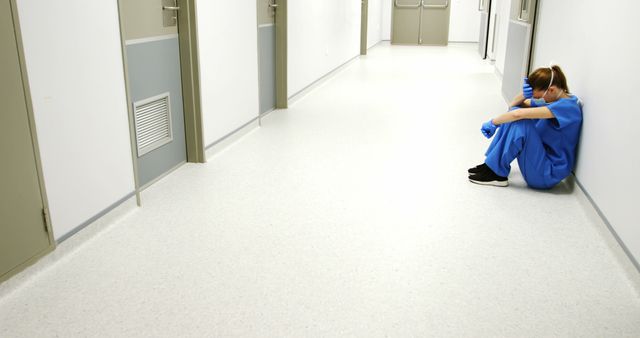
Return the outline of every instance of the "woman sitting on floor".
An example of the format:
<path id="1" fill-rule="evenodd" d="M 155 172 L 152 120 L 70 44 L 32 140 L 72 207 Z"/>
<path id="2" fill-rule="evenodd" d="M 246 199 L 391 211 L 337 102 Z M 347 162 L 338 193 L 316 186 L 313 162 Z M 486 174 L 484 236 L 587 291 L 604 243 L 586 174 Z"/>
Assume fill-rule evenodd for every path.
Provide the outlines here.
<path id="1" fill-rule="evenodd" d="M 569 93 L 566 78 L 559 66 L 555 65 L 551 67 L 537 69 L 524 80 L 523 93 L 514 98 L 509 111 L 490 120 L 482 125 L 481 131 L 485 137 L 490 138 L 495 134 L 494 138 L 485 154 L 486 158 L 484 163 L 468 170 L 470 181 L 478 184 L 498 186 L 507 186 L 512 160 L 517 159 L 522 174 L 529 187 L 540 189 L 550 189 L 572 173 L 575 162 L 576 149 L 579 139 L 582 122 L 582 111 L 578 98 Z"/>

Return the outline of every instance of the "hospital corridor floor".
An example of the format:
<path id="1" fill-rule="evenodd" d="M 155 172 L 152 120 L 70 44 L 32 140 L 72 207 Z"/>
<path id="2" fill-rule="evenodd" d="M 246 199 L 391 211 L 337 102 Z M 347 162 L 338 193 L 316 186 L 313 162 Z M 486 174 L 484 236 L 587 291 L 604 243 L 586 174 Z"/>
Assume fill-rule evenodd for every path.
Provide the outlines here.
<path id="1" fill-rule="evenodd" d="M 507 188 L 480 186 L 468 182 L 466 169 L 483 161 L 483 153 L 489 142 L 480 134 L 480 123 L 507 109 L 493 66 L 478 57 L 475 44 L 455 44 L 445 47 L 391 46 L 383 42 L 293 99 L 288 110 L 277 110 L 264 117 L 261 124 L 209 158 L 207 164 L 186 164 L 142 192 L 143 207 L 132 207 L 108 222 L 97 222 L 61 244 L 58 249 L 26 272 L 31 274 L 0 285 L 0 337 L 538 337 L 543 336 L 632 337 L 640 335 L 640 276 L 578 186 L 568 181 L 547 192 L 528 189 L 515 165 Z"/>

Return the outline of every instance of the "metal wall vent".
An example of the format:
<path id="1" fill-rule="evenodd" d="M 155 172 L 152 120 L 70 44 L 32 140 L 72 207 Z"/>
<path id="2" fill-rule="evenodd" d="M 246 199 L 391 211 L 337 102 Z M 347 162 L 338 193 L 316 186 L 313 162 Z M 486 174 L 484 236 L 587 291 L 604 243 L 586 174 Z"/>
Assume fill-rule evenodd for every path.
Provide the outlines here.
<path id="1" fill-rule="evenodd" d="M 173 139 L 171 117 L 169 92 L 163 94 L 142 100 L 133 103 L 134 107 L 135 128 L 137 145 L 137 152 L 139 157 L 172 141 Z"/>

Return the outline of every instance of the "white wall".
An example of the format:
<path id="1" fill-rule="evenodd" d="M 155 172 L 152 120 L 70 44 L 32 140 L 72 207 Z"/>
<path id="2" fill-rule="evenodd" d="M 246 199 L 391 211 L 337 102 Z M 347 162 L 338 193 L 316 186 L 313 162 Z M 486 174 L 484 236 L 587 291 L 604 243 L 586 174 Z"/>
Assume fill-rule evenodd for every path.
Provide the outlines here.
<path id="1" fill-rule="evenodd" d="M 70 0 L 63 3 L 41 0 L 17 0 L 19 16 L 24 44 L 26 64 L 30 86 L 45 183 L 49 202 L 54 235 L 57 240 L 134 191 L 134 186 L 127 107 L 124 80 L 117 4 L 116 0 L 104 1 Z"/>
<path id="2" fill-rule="evenodd" d="M 333 70 L 359 54 L 360 42 L 361 0 L 297 0 L 288 2 L 288 96 L 292 96 Z"/>
<path id="3" fill-rule="evenodd" d="M 258 116 L 259 110 L 258 80 L 257 39 L 256 24 L 257 20 L 256 1 L 197 0 L 197 13 L 201 95 L 205 146 L 209 146 Z"/>
<path id="4" fill-rule="evenodd" d="M 391 38 L 392 14 L 393 0 L 382 0 L 382 40 L 389 41 Z"/>
<path id="5" fill-rule="evenodd" d="M 373 46 L 382 40 L 382 4 L 383 0 L 368 0 L 368 12 L 367 35 L 367 49 Z"/>
<path id="6" fill-rule="evenodd" d="M 449 41 L 454 42 L 478 42 L 479 37 L 480 13 L 478 10 L 478 0 L 454 0 L 450 1 L 450 15 Z"/>
<path id="7" fill-rule="evenodd" d="M 567 76 L 570 89 L 584 101 L 584 120 L 576 173 L 577 177 L 636 259 L 640 262 L 640 223 L 638 216 L 638 194 L 640 182 L 637 178 L 640 161 L 640 144 L 638 129 L 640 121 L 634 99 L 637 95 L 637 80 L 640 69 L 637 57 L 640 53 L 640 40 L 633 38 L 635 32 L 640 31 L 640 21 L 636 20 L 640 9 L 640 3 L 636 1 L 617 1 L 612 5 L 616 15 L 607 15 L 598 9 L 602 3 L 595 0 L 541 0 L 533 62 L 535 67 L 546 66 L 552 60 L 562 66 Z"/>

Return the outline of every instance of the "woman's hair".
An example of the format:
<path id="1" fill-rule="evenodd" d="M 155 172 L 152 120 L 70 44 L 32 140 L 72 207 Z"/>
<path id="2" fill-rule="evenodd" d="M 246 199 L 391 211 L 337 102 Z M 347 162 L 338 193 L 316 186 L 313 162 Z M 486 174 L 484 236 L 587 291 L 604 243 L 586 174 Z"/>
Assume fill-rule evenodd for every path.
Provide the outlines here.
<path id="1" fill-rule="evenodd" d="M 533 89 L 540 90 L 545 90 L 552 85 L 554 85 L 560 89 L 568 93 L 569 89 L 567 83 L 566 78 L 561 68 L 557 65 L 554 65 L 550 67 L 539 68 L 534 71 L 528 76 L 528 80 L 530 85 Z M 550 83 L 552 76 L 552 70 L 553 72 L 553 81 L 550 85 Z"/>

